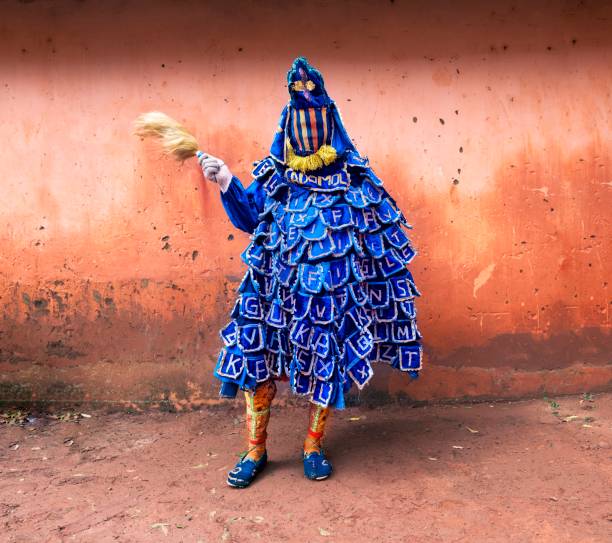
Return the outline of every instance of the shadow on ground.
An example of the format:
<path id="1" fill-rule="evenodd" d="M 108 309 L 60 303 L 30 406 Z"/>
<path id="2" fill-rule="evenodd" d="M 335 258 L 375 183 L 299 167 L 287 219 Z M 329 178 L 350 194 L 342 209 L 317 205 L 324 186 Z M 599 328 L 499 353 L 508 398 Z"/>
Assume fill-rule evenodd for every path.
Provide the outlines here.
<path id="1" fill-rule="evenodd" d="M 326 446 L 336 470 L 331 480 L 314 484 L 303 477 L 299 451 L 306 424 L 306 406 L 276 407 L 270 426 L 270 466 L 249 490 L 235 490 L 225 486 L 225 476 L 243 445 L 243 413 L 238 401 L 234 406 L 180 414 L 152 413 L 138 415 L 87 413 L 90 417 L 64 415 L 63 419 L 32 418 L 22 426 L 11 424 L 0 425 L 0 514 L 3 542 L 69 541 L 100 542 L 180 541 L 185 542 L 211 541 L 408 542 L 514 542 L 608 542 L 612 527 L 612 512 L 610 508 L 612 421 L 611 393 L 589 397 L 565 397 L 556 400 L 432 406 L 355 407 L 335 413 Z"/>

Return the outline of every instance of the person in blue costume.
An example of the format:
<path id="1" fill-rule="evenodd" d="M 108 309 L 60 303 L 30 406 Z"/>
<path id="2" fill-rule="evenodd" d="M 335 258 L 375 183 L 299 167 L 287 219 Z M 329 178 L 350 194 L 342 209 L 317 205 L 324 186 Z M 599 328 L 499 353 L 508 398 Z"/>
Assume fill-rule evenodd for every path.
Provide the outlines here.
<path id="1" fill-rule="evenodd" d="M 312 480 L 326 479 L 333 470 L 320 445 L 331 408 L 345 408 L 345 396 L 354 383 L 361 390 L 373 375 L 373 363 L 383 363 L 417 378 L 422 362 L 421 336 L 416 324 L 415 298 L 420 296 L 408 267 L 415 254 L 405 229 L 411 228 L 380 180 L 354 146 L 345 129 L 336 105 L 326 92 L 322 74 L 301 57 L 294 61 L 287 76 L 290 99 L 284 109 L 268 156 L 255 164 L 252 183 L 246 189 L 220 159 L 198 151 L 198 158 L 205 176 L 220 185 L 222 203 L 233 225 L 251 235 L 251 241 L 242 256 L 247 267 L 230 320 L 220 333 L 224 344 L 215 369 L 223 397 L 235 397 L 240 388 L 244 391 L 247 403 L 248 450 L 228 476 L 229 486 L 246 487 L 267 464 L 266 430 L 277 379 L 288 379 L 293 393 L 308 397 L 311 402 L 309 424 L 303 452 L 304 474 Z"/>

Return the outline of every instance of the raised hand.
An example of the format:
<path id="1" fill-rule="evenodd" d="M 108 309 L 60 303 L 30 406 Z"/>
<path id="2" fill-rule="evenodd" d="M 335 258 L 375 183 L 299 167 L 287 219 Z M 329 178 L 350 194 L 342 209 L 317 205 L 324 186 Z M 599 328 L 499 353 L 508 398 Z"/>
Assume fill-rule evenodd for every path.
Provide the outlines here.
<path id="1" fill-rule="evenodd" d="M 220 159 L 201 151 L 197 151 L 196 156 L 205 177 L 209 180 L 218 184 L 221 190 L 225 192 L 233 176 L 233 175 L 225 163 Z"/>

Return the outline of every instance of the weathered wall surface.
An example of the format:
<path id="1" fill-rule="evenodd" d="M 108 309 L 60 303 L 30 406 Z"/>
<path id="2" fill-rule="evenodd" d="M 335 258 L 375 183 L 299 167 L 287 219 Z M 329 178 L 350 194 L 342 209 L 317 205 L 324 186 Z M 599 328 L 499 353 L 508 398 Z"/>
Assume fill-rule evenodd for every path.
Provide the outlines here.
<path id="1" fill-rule="evenodd" d="M 373 387 L 423 400 L 469 396 L 515 396 L 603 389 L 610 386 L 610 219 L 612 179 L 611 119 L 612 95 L 612 7 L 604 2 L 387 2 L 223 2 L 3 2 L 0 20 L 0 316 L 0 399 L 82 399 L 134 403 L 167 399 L 183 405 L 217 397 L 211 372 L 219 345 L 217 331 L 226 319 L 243 266 L 239 257 L 248 237 L 232 228 L 223 212 L 215 186 L 204 183 L 194 162 L 177 165 L 131 135 L 131 122 L 142 111 L 159 108 L 186 122 L 209 152 L 219 155 L 247 182 L 251 161 L 265 156 L 286 97 L 284 74 L 294 56 L 304 54 L 325 73 L 327 89 L 340 105 L 347 128 L 415 226 L 413 239 L 420 253 L 412 268 L 423 294 L 418 308 L 427 351 L 427 367 L 420 380 L 409 385 L 403 376 L 379 370 Z"/>

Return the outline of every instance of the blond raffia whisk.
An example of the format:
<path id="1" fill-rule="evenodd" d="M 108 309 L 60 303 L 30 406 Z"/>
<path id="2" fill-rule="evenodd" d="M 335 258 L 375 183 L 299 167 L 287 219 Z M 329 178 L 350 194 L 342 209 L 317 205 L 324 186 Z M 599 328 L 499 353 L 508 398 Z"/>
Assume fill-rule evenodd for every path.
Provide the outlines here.
<path id="1" fill-rule="evenodd" d="M 135 122 L 135 134 L 141 137 L 153 137 L 159 139 L 162 147 L 166 153 L 172 155 L 178 160 L 183 161 L 196 155 L 199 147 L 194 136 L 190 133 L 178 122 L 162 112 L 156 111 L 144 113 L 137 118 Z"/>

